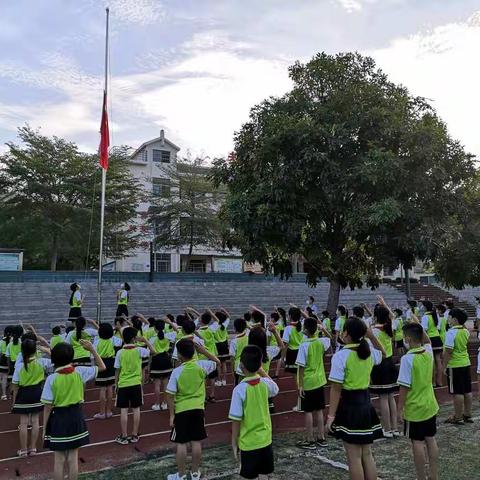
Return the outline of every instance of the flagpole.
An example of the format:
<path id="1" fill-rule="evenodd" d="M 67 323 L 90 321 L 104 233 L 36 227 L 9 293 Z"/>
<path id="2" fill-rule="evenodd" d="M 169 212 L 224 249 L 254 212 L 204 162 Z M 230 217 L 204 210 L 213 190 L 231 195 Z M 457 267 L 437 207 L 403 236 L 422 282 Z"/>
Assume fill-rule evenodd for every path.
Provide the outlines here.
<path id="1" fill-rule="evenodd" d="M 103 259 L 104 222 L 105 204 L 106 176 L 106 168 L 101 168 L 102 173 L 101 196 L 100 225 L 100 235 L 99 258 L 98 278 L 97 285 L 97 322 L 101 322 L 102 304 L 102 281 Z M 104 89 L 104 102 L 107 97 L 108 81 L 108 62 L 109 40 L 109 8 L 106 8 L 106 26 L 105 49 L 105 66 Z M 107 108 L 105 104 L 103 108 Z"/>

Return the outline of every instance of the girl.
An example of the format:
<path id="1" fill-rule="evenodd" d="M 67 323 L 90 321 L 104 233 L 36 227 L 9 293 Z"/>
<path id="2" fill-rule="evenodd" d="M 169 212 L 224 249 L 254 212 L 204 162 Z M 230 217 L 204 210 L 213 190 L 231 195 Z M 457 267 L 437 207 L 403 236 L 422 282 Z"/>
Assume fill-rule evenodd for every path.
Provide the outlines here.
<path id="1" fill-rule="evenodd" d="M 370 376 L 373 366 L 381 363 L 382 357 L 385 353 L 381 344 L 363 322 L 355 317 L 351 317 L 345 322 L 344 329 L 340 332 L 344 345 L 343 349 L 333 354 L 329 380 L 332 384 L 330 392 L 330 404 L 326 427 L 335 437 L 342 440 L 346 453 L 350 476 L 351 480 L 377 480 L 376 466 L 371 451 L 371 445 L 375 439 L 382 438 L 382 428 L 376 412 L 371 403 L 369 391 Z M 367 338 L 369 339 L 374 348 L 371 348 Z"/>
<path id="2" fill-rule="evenodd" d="M 151 409 L 156 411 L 161 410 L 167 410 L 167 403 L 164 401 L 160 402 L 161 391 L 165 391 L 169 376 L 173 369 L 171 357 L 169 353 L 170 345 L 170 341 L 165 334 L 165 322 L 161 320 L 157 320 L 155 323 L 156 336 L 151 338 L 149 341 L 153 348 L 154 352 L 152 355 L 150 371 L 150 377 L 154 380 L 155 398 L 155 402 Z"/>
<path id="3" fill-rule="evenodd" d="M 23 362 L 17 364 L 14 372 L 12 381 L 13 393 L 13 402 L 12 413 L 20 415 L 19 436 L 20 434 L 20 450 L 16 451 L 19 457 L 25 457 L 28 455 L 35 455 L 37 451 L 37 443 L 39 431 L 39 420 L 40 412 L 44 409 L 40 400 L 42 391 L 42 387 L 45 376 L 45 370 L 51 367 L 51 360 L 37 357 L 37 348 L 36 341 L 30 339 L 22 340 L 21 347 Z M 28 426 L 31 426 L 31 433 L 30 444 L 28 444 Z M 46 354 L 51 352 L 45 348 Z"/>
<path id="4" fill-rule="evenodd" d="M 216 320 L 212 326 L 215 336 L 217 355 L 221 363 L 219 367 L 219 378 L 216 382 L 216 386 L 226 386 L 227 368 L 227 361 L 229 358 L 228 331 L 227 329 L 230 321 L 228 312 L 223 308 L 215 313 L 214 317 Z"/>
<path id="5" fill-rule="evenodd" d="M 21 325 L 17 325 L 12 327 L 11 332 L 11 340 L 7 345 L 5 354 L 7 358 L 8 368 L 8 381 L 11 381 L 12 379 L 15 367 L 15 363 L 18 357 L 21 353 L 21 337 L 25 331 Z"/>
<path id="6" fill-rule="evenodd" d="M 57 343 L 64 342 L 66 337 L 66 336 L 61 334 L 61 326 L 56 326 L 52 328 L 52 336 L 50 339 L 50 349 L 52 349 Z"/>
<path id="7" fill-rule="evenodd" d="M 120 285 L 120 289 L 117 292 L 117 304 L 116 317 L 120 316 L 124 315 L 124 316 L 128 317 L 128 307 L 130 292 L 131 288 L 129 284 L 125 282 Z"/>
<path id="8" fill-rule="evenodd" d="M 398 377 L 398 371 L 393 361 L 393 338 L 392 323 L 389 310 L 383 303 L 374 308 L 374 324 L 372 328 L 373 333 L 383 348 L 385 354 L 380 364 L 373 367 L 371 377 L 370 392 L 379 395 L 380 399 L 380 410 L 384 437 L 389 438 L 396 437 L 400 435 L 397 428 L 397 409 L 394 394 L 398 389 L 397 379 Z"/>
<path id="9" fill-rule="evenodd" d="M 409 300 L 407 301 L 408 307 L 406 313 L 406 319 L 409 321 L 414 321 L 413 316 L 418 317 L 420 313 L 420 312 L 417 306 L 417 301 L 413 300 Z"/>
<path id="10" fill-rule="evenodd" d="M 445 315 L 446 311 L 446 306 L 442 304 L 438 304 L 436 308 L 437 315 L 439 319 L 439 329 L 438 327 L 440 337 L 443 345 L 445 344 L 446 334 L 446 333 L 448 329 L 448 319 Z"/>
<path id="11" fill-rule="evenodd" d="M 8 360 L 6 354 L 7 347 L 10 341 L 11 335 L 12 326 L 6 326 L 4 330 L 3 338 L 0 342 L 0 376 L 1 396 L 1 400 L 5 402 L 8 398 L 7 395 L 8 375 L 9 371 Z"/>
<path id="12" fill-rule="evenodd" d="M 345 306 L 339 305 L 337 309 L 337 316 L 334 329 L 335 331 L 335 338 L 336 350 L 337 352 L 343 347 L 342 334 L 345 323 L 348 316 L 348 311 Z"/>
<path id="13" fill-rule="evenodd" d="M 98 326 L 95 321 L 91 320 L 87 321 L 96 327 L 97 328 L 85 328 L 86 326 L 87 320 L 83 317 L 78 317 L 75 321 L 75 330 L 72 330 L 67 336 L 65 342 L 73 346 L 74 356 L 73 363 L 77 366 L 91 366 L 90 352 L 83 347 L 82 339 L 91 342 L 98 334 Z"/>
<path id="14" fill-rule="evenodd" d="M 73 480 L 78 479 L 78 448 L 89 443 L 89 435 L 86 425 L 81 405 L 84 400 L 84 384 L 96 377 L 97 373 L 105 370 L 105 365 L 91 343 L 80 338 L 79 342 L 82 348 L 93 355 L 97 367 L 73 366 L 74 354 L 74 347 L 67 343 L 59 343 L 51 350 L 51 360 L 55 368 L 55 372 L 47 377 L 41 396 L 41 401 L 44 405 L 44 447 L 54 451 L 54 480 L 63 480 L 66 465 L 68 479 Z"/>
<path id="15" fill-rule="evenodd" d="M 80 289 L 81 291 L 81 287 L 78 283 L 74 283 L 70 285 L 71 294 L 69 301 L 70 310 L 68 319 L 71 321 L 75 321 L 79 317 L 83 315 L 81 309 L 83 302 L 84 298 L 81 294 Z"/>
<path id="16" fill-rule="evenodd" d="M 283 339 L 283 334 L 287 324 L 286 312 L 283 308 L 275 307 L 275 313 L 277 313 L 279 317 L 279 321 L 275 321 L 272 313 L 272 319 L 275 323 L 279 334 Z M 286 350 L 282 341 L 282 347 L 280 357 L 277 362 L 276 366 L 275 373 L 271 378 L 275 379 L 279 377 L 280 371 L 281 366 L 285 364 L 285 358 Z M 275 342 L 274 337 L 272 336 L 270 341 Z"/>
<path id="17" fill-rule="evenodd" d="M 243 350 L 248 343 L 247 328 L 247 321 L 243 318 L 237 318 L 234 322 L 234 328 L 236 335 L 230 342 L 229 350 L 229 354 L 233 364 L 232 368 L 234 375 L 235 383 L 235 387 L 239 382 L 239 374 L 237 374 L 237 371 L 240 367 L 240 360 L 241 354 Z"/>
<path id="18" fill-rule="evenodd" d="M 325 330 L 330 334 L 328 335 L 332 335 L 332 323 L 330 317 L 329 311 L 328 310 L 324 310 L 322 313 L 322 325 Z"/>
<path id="19" fill-rule="evenodd" d="M 403 313 L 401 309 L 397 308 L 393 310 L 394 318 L 392 328 L 393 326 L 395 345 L 396 353 L 398 356 L 402 356 L 405 353 L 403 339 Z"/>
<path id="20" fill-rule="evenodd" d="M 99 412 L 95 414 L 93 418 L 100 419 L 111 418 L 113 415 L 112 411 L 113 397 L 113 386 L 115 383 L 115 370 L 114 366 L 115 356 L 115 349 L 121 348 L 123 341 L 115 336 L 113 328 L 110 323 L 100 323 L 98 331 L 98 336 L 94 342 L 94 348 L 102 360 L 105 366 L 105 370 L 99 373 L 95 380 L 95 385 L 99 387 Z"/>
<path id="21" fill-rule="evenodd" d="M 212 355 L 216 356 L 217 352 L 214 332 L 208 327 L 213 317 L 211 311 L 207 309 L 200 317 L 200 326 L 197 332 L 198 336 L 203 340 L 206 350 Z M 213 371 L 207 377 L 210 388 L 210 394 L 207 394 L 206 401 L 212 403 L 216 402 L 215 395 L 215 380 L 218 376 L 218 367 Z M 200 356 L 199 359 L 207 359 L 203 356 Z"/>
<path id="22" fill-rule="evenodd" d="M 423 304 L 425 308 L 425 313 L 422 317 L 421 324 L 431 341 L 435 362 L 435 386 L 440 388 L 443 384 L 443 368 L 442 364 L 443 344 L 440 336 L 439 327 L 439 319 L 431 301 L 425 300 Z"/>

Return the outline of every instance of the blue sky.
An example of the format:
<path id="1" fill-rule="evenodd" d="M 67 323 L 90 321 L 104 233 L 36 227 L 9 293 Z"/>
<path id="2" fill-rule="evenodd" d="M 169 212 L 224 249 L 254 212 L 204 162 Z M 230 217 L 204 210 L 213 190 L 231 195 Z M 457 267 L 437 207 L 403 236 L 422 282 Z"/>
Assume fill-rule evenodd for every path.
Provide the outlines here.
<path id="1" fill-rule="evenodd" d="M 480 43 L 480 3 L 471 0 L 111 0 L 17 0 L 0 2 L 0 150 L 6 141 L 15 140 L 17 127 L 27 123 L 48 135 L 55 134 L 77 142 L 82 149 L 93 151 L 97 148 L 103 76 L 104 7 L 108 4 L 111 10 L 111 79 L 110 102 L 113 143 L 135 146 L 157 136 L 162 127 L 168 137 L 182 148 L 181 154 L 225 155 L 231 148 L 233 134 L 247 118 L 250 107 L 271 95 L 281 95 L 291 87 L 286 68 L 296 60 L 306 61 L 318 51 L 334 52 L 356 50 L 374 57 L 379 65 L 393 80 L 409 87 L 412 93 L 430 98 L 451 131 L 472 153 L 480 154 L 480 137 L 478 129 L 480 61 L 478 55 Z"/>

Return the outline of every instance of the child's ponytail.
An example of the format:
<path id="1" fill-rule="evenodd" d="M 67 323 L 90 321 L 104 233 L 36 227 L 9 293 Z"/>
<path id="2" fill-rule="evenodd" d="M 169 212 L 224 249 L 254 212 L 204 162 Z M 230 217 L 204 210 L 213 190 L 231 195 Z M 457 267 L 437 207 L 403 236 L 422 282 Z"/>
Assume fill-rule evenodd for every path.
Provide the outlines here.
<path id="1" fill-rule="evenodd" d="M 361 360 L 365 360 L 369 357 L 371 353 L 369 344 L 364 337 L 367 331 L 367 328 L 364 322 L 356 317 L 350 317 L 345 323 L 344 327 L 344 331 L 350 336 L 353 342 L 359 344 L 356 350 L 358 356 Z"/>
<path id="2" fill-rule="evenodd" d="M 438 328 L 439 320 L 437 313 L 434 307 L 432 302 L 428 300 L 422 302 L 426 310 L 426 313 L 431 315 L 434 321 L 435 326 Z"/>
<path id="3" fill-rule="evenodd" d="M 389 337 L 393 338 L 393 333 L 392 320 L 390 316 L 390 313 L 388 309 L 382 305 L 377 305 L 374 310 L 374 318 L 377 323 L 383 326 L 383 330 Z"/>
<path id="4" fill-rule="evenodd" d="M 363 360 L 367 359 L 370 355 L 371 354 L 370 347 L 366 339 L 365 338 L 361 338 L 359 342 L 359 345 L 357 349 L 357 354 L 360 359 Z"/>
<path id="5" fill-rule="evenodd" d="M 298 320 L 295 327 L 296 327 L 297 332 L 301 332 L 302 328 L 302 325 L 301 320 Z"/>
<path id="6" fill-rule="evenodd" d="M 75 320 L 76 340 L 79 341 L 82 337 L 82 332 L 86 325 L 86 319 L 83 317 L 79 317 L 75 319 Z"/>
<path id="7" fill-rule="evenodd" d="M 25 370 L 28 371 L 28 365 L 32 356 L 36 354 L 36 341 L 35 341 L 31 339 L 26 339 L 22 341 L 21 346 L 21 351 Z"/>
<path id="8" fill-rule="evenodd" d="M 12 342 L 14 345 L 18 345 L 21 337 L 23 333 L 23 329 L 20 325 L 16 325 L 18 326 L 13 327 L 12 332 Z"/>
<path id="9" fill-rule="evenodd" d="M 157 336 L 159 340 L 164 340 L 165 336 L 164 330 L 165 326 L 165 322 L 162 320 L 156 320 L 155 324 L 155 328 L 157 332 Z"/>
<path id="10" fill-rule="evenodd" d="M 225 331 L 225 327 L 224 322 L 226 321 L 227 317 L 225 313 L 220 311 L 219 311 L 215 313 L 215 315 L 218 319 L 221 331 Z"/>

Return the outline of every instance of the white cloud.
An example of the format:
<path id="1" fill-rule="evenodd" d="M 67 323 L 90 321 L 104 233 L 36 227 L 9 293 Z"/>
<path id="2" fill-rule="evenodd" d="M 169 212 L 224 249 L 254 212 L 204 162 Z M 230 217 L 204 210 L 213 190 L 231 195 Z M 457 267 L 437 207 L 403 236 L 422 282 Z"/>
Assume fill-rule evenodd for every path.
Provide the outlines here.
<path id="1" fill-rule="evenodd" d="M 337 0 L 339 4 L 349 12 L 353 12 L 362 10 L 362 5 L 361 1 L 357 0 Z"/>
<path id="2" fill-rule="evenodd" d="M 116 22 L 130 23 L 142 25 L 156 24 L 164 18 L 166 14 L 166 12 L 160 0 L 104 0 L 105 6 L 110 8 L 111 14 Z"/>

